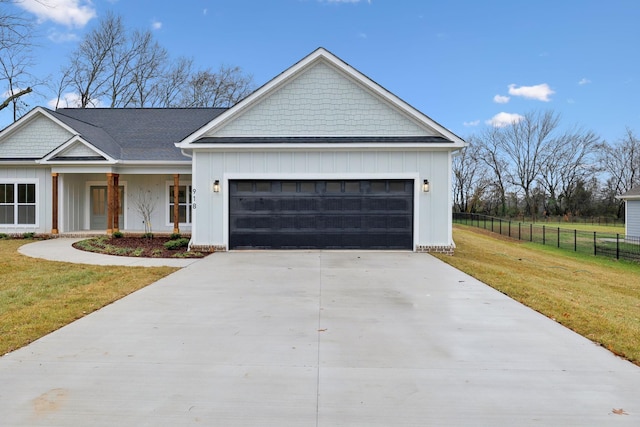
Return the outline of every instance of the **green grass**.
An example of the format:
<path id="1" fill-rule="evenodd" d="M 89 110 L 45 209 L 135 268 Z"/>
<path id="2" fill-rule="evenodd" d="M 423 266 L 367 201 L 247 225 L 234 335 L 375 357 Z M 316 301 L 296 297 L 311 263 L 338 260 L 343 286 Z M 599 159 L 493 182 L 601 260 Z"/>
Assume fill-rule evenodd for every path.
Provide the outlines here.
<path id="1" fill-rule="evenodd" d="M 540 312 L 640 366 L 640 264 L 615 260 L 566 251 L 552 247 L 515 241 L 476 228 L 456 225 L 454 229 L 454 237 L 457 247 L 454 256 L 437 256 L 443 260 L 511 297 Z"/>
<path id="2" fill-rule="evenodd" d="M 18 240 L 0 240 L 0 355 L 19 348 L 77 319 L 156 281 L 178 269 L 166 267 L 153 268 L 135 267 L 95 266 L 48 261 L 26 257 L 17 252 L 18 247 L 28 242 Z"/>

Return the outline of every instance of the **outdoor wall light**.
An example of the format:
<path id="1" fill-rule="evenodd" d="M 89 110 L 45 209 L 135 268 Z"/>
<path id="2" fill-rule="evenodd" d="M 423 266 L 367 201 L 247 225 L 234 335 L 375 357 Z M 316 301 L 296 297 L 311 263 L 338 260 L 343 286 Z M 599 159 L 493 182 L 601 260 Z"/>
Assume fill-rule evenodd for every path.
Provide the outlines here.
<path id="1" fill-rule="evenodd" d="M 220 192 L 220 182 L 219 180 L 215 180 L 213 184 L 213 191 L 217 193 Z"/>
<path id="2" fill-rule="evenodd" d="M 422 188 L 423 192 L 429 192 L 430 188 L 430 185 L 428 180 L 426 178 L 423 182 L 423 186 Z"/>

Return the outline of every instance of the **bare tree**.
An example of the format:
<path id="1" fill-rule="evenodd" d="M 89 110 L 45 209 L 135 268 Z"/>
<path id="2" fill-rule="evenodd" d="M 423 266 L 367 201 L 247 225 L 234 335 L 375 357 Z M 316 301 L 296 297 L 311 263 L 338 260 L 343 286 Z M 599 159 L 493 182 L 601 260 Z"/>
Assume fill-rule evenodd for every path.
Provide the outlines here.
<path id="1" fill-rule="evenodd" d="M 113 68 L 119 66 L 122 61 L 114 56 L 121 51 L 126 42 L 125 31 L 121 17 L 108 13 L 105 18 L 100 21 L 98 27 L 86 35 L 76 51 L 72 53 L 68 65 L 62 69 L 62 75 L 67 79 L 62 81 L 61 87 L 71 90 L 79 95 L 79 106 L 83 108 L 94 106 L 100 99 L 106 95 L 113 97 L 113 89 L 108 89 L 109 84 L 113 85 L 118 79 L 117 75 L 120 70 Z"/>
<path id="2" fill-rule="evenodd" d="M 135 55 L 135 61 L 132 65 L 130 83 L 130 93 L 124 104 L 126 106 L 133 105 L 131 106 L 142 107 L 151 106 L 163 78 L 165 71 L 165 65 L 168 60 L 168 52 L 153 40 L 152 34 L 148 31 L 144 32 L 135 32 L 133 38 L 133 43 Z"/>
<path id="3" fill-rule="evenodd" d="M 625 135 L 614 143 L 610 144 L 605 141 L 598 146 L 600 152 L 599 163 L 604 173 L 609 177 L 608 182 L 608 187 L 617 195 L 623 194 L 640 183 L 640 141 L 630 128 L 626 128 Z M 618 218 L 622 215 L 623 205 L 621 201 L 617 201 Z"/>
<path id="4" fill-rule="evenodd" d="M 221 66 L 216 73 L 208 69 L 195 73 L 190 79 L 182 94 L 181 106 L 186 107 L 229 107 L 237 103 L 251 93 L 253 89 L 252 76 L 244 74 L 240 67 L 235 67 Z"/>
<path id="5" fill-rule="evenodd" d="M 476 212 L 481 202 L 486 189 L 490 182 L 487 176 L 486 163 L 479 161 L 480 149 L 480 145 L 475 143 L 474 137 L 468 138 L 469 145 L 453 158 L 452 164 L 454 203 L 454 209 L 461 212 Z"/>
<path id="6" fill-rule="evenodd" d="M 539 178 L 542 166 L 544 162 L 545 153 L 549 152 L 554 141 L 554 133 L 557 129 L 559 124 L 559 115 L 550 111 L 543 113 L 528 113 L 520 120 L 501 129 L 500 147 L 504 152 L 510 168 L 509 177 L 511 183 L 523 192 L 525 207 L 525 214 L 533 214 L 532 205 L 532 191 L 534 182 Z"/>
<path id="7" fill-rule="evenodd" d="M 156 200 L 151 190 L 147 190 L 141 187 L 133 196 L 133 202 L 136 209 L 143 221 L 145 233 L 146 237 L 152 237 L 153 229 L 151 219 L 156 207 Z"/>
<path id="8" fill-rule="evenodd" d="M 20 98 L 27 94 L 32 92 L 33 77 L 28 70 L 31 65 L 31 53 L 32 43 L 31 38 L 32 30 L 30 22 L 21 15 L 17 13 L 10 12 L 6 4 L 13 3 L 13 0 L 0 0 L 0 82 L 4 89 L 4 101 L 0 103 L 0 111 L 12 105 L 13 111 L 13 121 L 17 120 L 24 104 L 20 104 Z"/>
<path id="9" fill-rule="evenodd" d="M 503 216 L 507 214 L 507 202 L 508 178 L 507 180 L 508 164 L 502 149 L 503 144 L 502 140 L 504 136 L 499 128 L 490 128 L 477 137 L 478 149 L 477 158 L 487 166 L 489 173 L 487 174 L 492 192 L 498 196 L 498 201 L 497 214 Z"/>
<path id="10" fill-rule="evenodd" d="M 571 210 L 568 203 L 573 197 L 574 193 L 578 188 L 578 183 L 588 181 L 593 176 L 597 169 L 595 156 L 599 138 L 595 133 L 578 128 L 567 131 L 555 139 L 547 146 L 547 150 L 544 154 L 539 181 L 547 193 L 548 201 L 546 208 L 548 212 L 557 215 L 564 214 L 567 209 Z"/>
<path id="11" fill-rule="evenodd" d="M 180 106 L 180 96 L 183 89 L 188 83 L 192 72 L 193 60 L 185 57 L 181 57 L 176 61 L 171 63 L 170 65 L 166 66 L 154 85 L 153 90 L 149 91 L 149 95 L 148 99 L 151 106 L 166 108 Z"/>

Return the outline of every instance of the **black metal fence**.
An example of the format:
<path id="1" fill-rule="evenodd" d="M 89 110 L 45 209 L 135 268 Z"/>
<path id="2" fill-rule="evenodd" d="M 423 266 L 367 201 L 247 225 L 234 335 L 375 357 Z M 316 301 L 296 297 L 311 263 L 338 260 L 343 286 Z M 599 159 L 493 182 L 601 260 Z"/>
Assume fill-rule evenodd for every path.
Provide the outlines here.
<path id="1" fill-rule="evenodd" d="M 640 237 L 625 236 L 624 234 L 586 231 L 564 228 L 553 226 L 528 223 L 476 214 L 462 213 L 453 213 L 453 222 L 481 228 L 511 238 L 547 245 L 552 245 L 556 247 L 581 253 L 640 262 Z"/>

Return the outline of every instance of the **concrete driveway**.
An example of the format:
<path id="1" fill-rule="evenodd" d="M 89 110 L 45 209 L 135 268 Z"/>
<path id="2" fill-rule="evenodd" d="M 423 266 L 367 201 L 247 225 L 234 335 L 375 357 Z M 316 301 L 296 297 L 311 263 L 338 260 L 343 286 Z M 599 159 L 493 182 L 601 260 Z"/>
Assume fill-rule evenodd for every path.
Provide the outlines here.
<path id="1" fill-rule="evenodd" d="M 640 368 L 616 357 L 600 347 L 428 255 L 403 252 L 220 252 L 193 264 L 148 287 L 0 359 L 0 425 L 7 426 L 403 426 L 560 426 L 640 425 Z"/>

